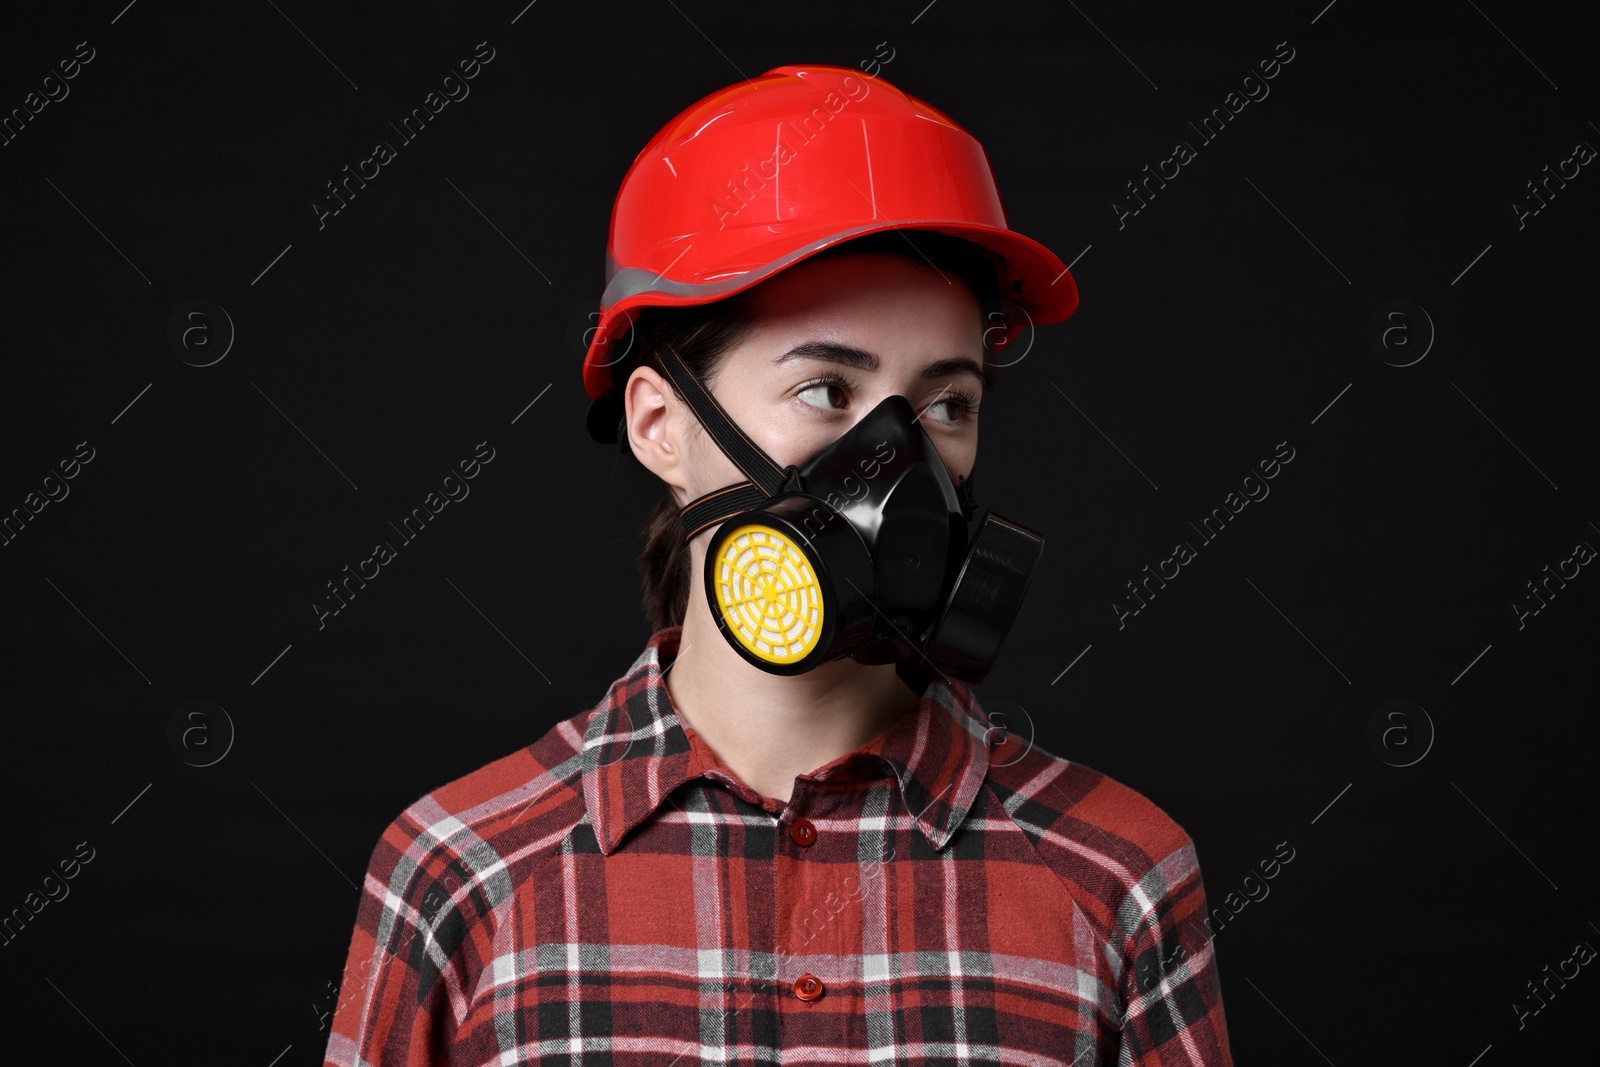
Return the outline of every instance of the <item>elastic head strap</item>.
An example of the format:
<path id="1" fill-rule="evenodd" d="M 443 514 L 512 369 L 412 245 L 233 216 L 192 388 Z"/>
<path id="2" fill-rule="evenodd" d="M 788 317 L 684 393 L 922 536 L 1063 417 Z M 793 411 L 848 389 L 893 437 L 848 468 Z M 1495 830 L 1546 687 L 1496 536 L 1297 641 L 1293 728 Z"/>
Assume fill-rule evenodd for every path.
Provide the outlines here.
<path id="1" fill-rule="evenodd" d="M 757 507 L 769 497 L 756 486 L 746 480 L 705 494 L 680 510 L 680 521 L 686 542 L 708 526 L 713 526 L 734 515 Z"/>
<path id="2" fill-rule="evenodd" d="M 700 378 L 694 375 L 671 345 L 665 345 L 667 356 L 661 362 L 676 391 L 690 406 L 697 418 L 725 454 L 746 477 L 746 481 L 706 493 L 680 510 L 680 522 L 684 529 L 686 541 L 706 527 L 754 506 L 784 490 L 793 491 L 799 488 L 798 468 L 793 465 L 781 467 L 736 425 Z"/>

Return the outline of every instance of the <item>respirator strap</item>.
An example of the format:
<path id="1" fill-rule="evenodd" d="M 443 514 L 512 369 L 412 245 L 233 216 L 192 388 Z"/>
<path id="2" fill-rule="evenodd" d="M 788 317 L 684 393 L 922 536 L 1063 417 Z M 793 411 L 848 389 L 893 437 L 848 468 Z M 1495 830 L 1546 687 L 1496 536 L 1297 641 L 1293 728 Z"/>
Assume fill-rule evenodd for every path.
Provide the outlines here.
<path id="1" fill-rule="evenodd" d="M 680 511 L 680 520 L 685 532 L 685 542 L 707 527 L 714 525 L 736 514 L 759 507 L 769 497 L 758 487 L 747 481 L 715 490 L 706 494 L 687 505 Z"/>
<path id="2" fill-rule="evenodd" d="M 721 449 L 748 480 L 704 494 L 679 511 L 686 541 L 704 528 L 741 511 L 751 508 L 783 491 L 796 491 L 800 487 L 796 466 L 781 467 L 737 426 L 702 381 L 693 374 L 671 346 L 665 345 L 667 354 L 662 364 L 671 382 Z"/>

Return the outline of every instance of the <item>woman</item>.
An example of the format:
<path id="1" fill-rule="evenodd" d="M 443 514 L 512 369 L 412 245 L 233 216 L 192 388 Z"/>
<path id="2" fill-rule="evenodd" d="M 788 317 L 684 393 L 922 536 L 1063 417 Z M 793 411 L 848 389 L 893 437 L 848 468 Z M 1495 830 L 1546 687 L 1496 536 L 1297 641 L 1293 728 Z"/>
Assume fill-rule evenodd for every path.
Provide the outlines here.
<path id="1" fill-rule="evenodd" d="M 584 360 L 592 435 L 616 441 L 665 484 L 640 561 L 653 637 L 597 707 L 562 721 L 535 743 L 425 796 L 389 825 L 372 856 L 326 1058 L 330 1064 L 757 1062 L 832 1063 L 1232 1064 L 1199 868 L 1187 833 L 1138 792 L 1008 735 L 984 714 L 972 687 L 991 667 L 1038 555 L 1038 535 L 977 508 L 972 489 L 978 410 L 995 381 L 993 353 L 1015 336 L 1020 311 L 1045 324 L 1072 314 L 1077 289 L 1058 257 L 1007 228 L 982 147 L 948 117 L 885 83 L 840 67 L 783 67 L 705 98 L 667 125 L 635 159 L 614 207 L 601 321 Z"/>

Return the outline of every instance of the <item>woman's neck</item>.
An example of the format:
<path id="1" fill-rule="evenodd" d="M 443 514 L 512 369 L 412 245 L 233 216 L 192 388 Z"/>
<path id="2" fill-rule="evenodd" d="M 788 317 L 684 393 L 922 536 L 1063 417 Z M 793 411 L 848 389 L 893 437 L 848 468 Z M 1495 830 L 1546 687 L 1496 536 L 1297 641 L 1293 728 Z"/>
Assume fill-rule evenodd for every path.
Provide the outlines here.
<path id="1" fill-rule="evenodd" d="M 746 662 L 719 631 L 707 605 L 702 583 L 693 581 L 677 654 L 664 679 L 676 712 L 744 783 L 761 795 L 789 802 L 796 775 L 808 773 L 881 736 L 920 699 L 901 679 L 893 664 L 865 665 L 849 659 L 833 660 L 800 675 L 772 675 Z M 696 560 L 689 573 L 699 575 L 703 562 Z"/>

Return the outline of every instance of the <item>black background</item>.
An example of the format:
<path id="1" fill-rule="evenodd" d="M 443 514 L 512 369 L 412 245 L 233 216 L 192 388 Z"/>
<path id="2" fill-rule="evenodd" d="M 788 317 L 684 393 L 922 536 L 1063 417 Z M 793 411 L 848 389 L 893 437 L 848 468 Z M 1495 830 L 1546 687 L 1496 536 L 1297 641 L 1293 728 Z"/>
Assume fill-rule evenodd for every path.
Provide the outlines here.
<path id="1" fill-rule="evenodd" d="M 1047 533 L 1043 563 L 983 700 L 1019 705 L 1034 743 L 1131 784 L 1193 835 L 1214 906 L 1284 841 L 1296 856 L 1215 940 L 1230 1033 L 1239 1063 L 1528 1063 L 1588 1048 L 1600 977 L 1585 969 L 1519 1029 L 1513 999 L 1600 930 L 1595 898 L 1596 586 L 1591 564 L 1520 627 L 1511 600 L 1600 531 L 1594 486 L 1596 169 L 1590 163 L 1520 228 L 1511 202 L 1581 141 L 1598 146 L 1593 21 L 1573 8 L 1504 3 L 1066 4 L 600 4 L 213 5 L 118 1 L 13 8 L 0 41 L 0 111 L 9 112 L 85 39 L 96 56 L 0 155 L 5 286 L 1 507 L 8 514 L 83 440 L 95 458 L 2 549 L 7 848 L 0 911 L 9 912 L 84 840 L 96 857 L 0 954 L 11 1049 L 51 1047 L 76 1062 L 319 1064 L 366 860 L 384 825 L 423 793 L 519 747 L 596 702 L 648 638 L 631 557 L 658 483 L 586 436 L 574 323 L 599 299 L 610 198 L 640 146 L 700 96 L 783 63 L 857 64 L 890 47 L 881 77 L 949 112 L 988 148 L 1011 223 L 1074 264 L 1083 304 L 1070 322 L 1042 329 L 985 406 L 978 484 L 994 509 Z M 309 204 L 483 40 L 496 56 L 427 130 L 321 230 Z M 484 440 L 496 456 L 429 528 L 320 631 L 311 603 Z M 237 337 L 220 363 L 189 366 L 166 341 L 173 314 L 193 299 L 225 307 Z M 173 714 L 191 699 L 220 704 L 237 735 L 219 763 L 188 767 L 168 743 Z M 1188 130 L 1284 40 L 1295 57 L 1210 145 Z M 1295 456 L 1211 545 L 1188 530 L 1284 440 Z M 1182 138 L 1199 156 L 1120 228 L 1111 200 Z M 1181 539 L 1199 556 L 1120 629 L 1110 603 Z M 1427 309 L 1405 329 L 1422 360 L 1397 368 L 1367 342 L 1368 317 L 1394 299 Z M 1367 739 L 1374 711 L 1396 698 L 1425 708 L 1391 736 L 1389 766 Z"/>

